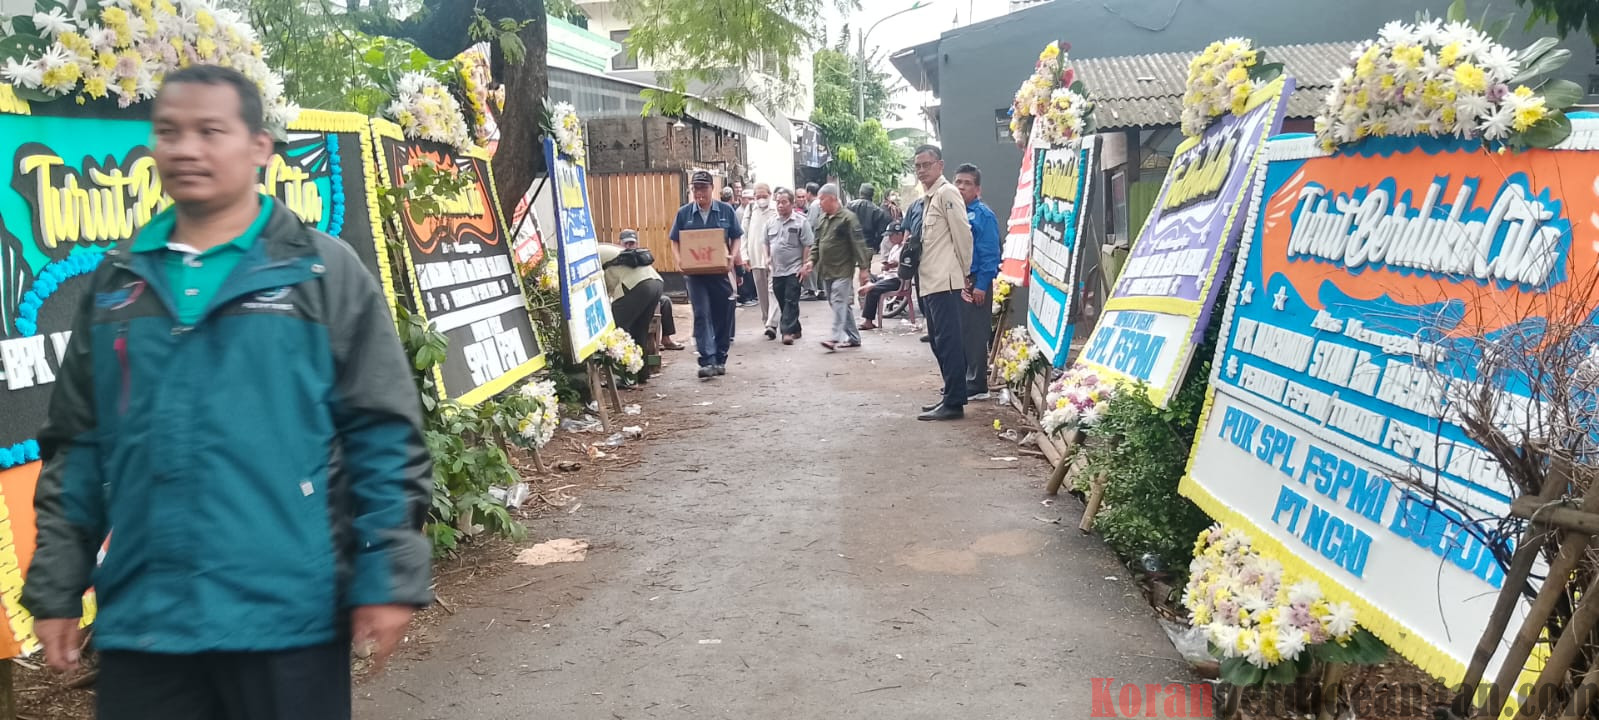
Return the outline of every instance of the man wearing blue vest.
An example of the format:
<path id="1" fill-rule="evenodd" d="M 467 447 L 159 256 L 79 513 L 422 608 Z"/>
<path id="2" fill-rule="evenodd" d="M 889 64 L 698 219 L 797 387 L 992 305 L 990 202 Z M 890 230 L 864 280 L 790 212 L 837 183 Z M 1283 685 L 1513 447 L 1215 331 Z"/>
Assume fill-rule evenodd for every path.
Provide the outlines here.
<path id="1" fill-rule="evenodd" d="M 694 336 L 699 356 L 698 378 L 708 379 L 726 374 L 726 366 L 732 338 L 735 305 L 730 277 L 734 265 L 741 257 L 743 233 L 734 207 L 712 198 L 712 177 L 708 171 L 695 171 L 691 176 L 691 191 L 692 201 L 679 209 L 669 233 L 674 253 L 681 268 L 680 233 L 685 230 L 720 229 L 725 237 L 728 249 L 727 273 L 685 276 L 694 318 Z"/>
<path id="2" fill-rule="evenodd" d="M 956 168 L 954 184 L 965 202 L 973 239 L 972 264 L 963 296 L 961 330 L 967 365 L 966 373 L 968 400 L 988 400 L 988 357 L 992 333 L 992 285 L 1001 265 L 1002 245 L 996 214 L 981 200 L 981 172 L 974 164 L 963 164 Z"/>

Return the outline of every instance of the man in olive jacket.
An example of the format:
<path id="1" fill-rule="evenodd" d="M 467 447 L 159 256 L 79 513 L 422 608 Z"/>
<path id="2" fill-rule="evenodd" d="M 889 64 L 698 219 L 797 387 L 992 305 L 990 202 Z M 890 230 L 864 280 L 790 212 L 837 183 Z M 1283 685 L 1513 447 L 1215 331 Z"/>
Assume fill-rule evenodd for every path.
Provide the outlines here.
<path id="1" fill-rule="evenodd" d="M 812 250 L 813 265 L 834 313 L 834 320 L 831 337 L 820 344 L 830 352 L 842 347 L 852 348 L 861 346 L 861 338 L 853 316 L 852 301 L 855 296 L 853 282 L 857 277 L 862 284 L 869 282 L 869 270 L 872 256 L 865 244 L 862 226 L 854 213 L 843 207 L 838 186 L 832 183 L 820 187 L 818 204 L 821 209 L 816 231 L 816 242 Z"/>
<path id="2" fill-rule="evenodd" d="M 283 205 L 258 192 L 258 173 L 273 155 L 258 88 L 237 71 L 202 64 L 168 74 L 153 107 L 153 154 L 162 185 L 176 206 L 153 218 L 132 241 L 107 252 L 78 313 L 40 439 L 44 466 L 36 491 L 37 548 L 21 594 L 51 667 L 63 671 L 77 665 L 82 595 L 92 584 L 99 606 L 93 638 L 100 655 L 96 710 L 99 720 L 269 720 L 350 718 L 350 645 L 370 646 L 379 665 L 396 648 L 415 609 L 430 603 L 430 545 L 420 530 L 430 504 L 431 464 L 422 436 L 419 394 L 385 300 L 375 279 L 347 245 L 307 227 Z"/>

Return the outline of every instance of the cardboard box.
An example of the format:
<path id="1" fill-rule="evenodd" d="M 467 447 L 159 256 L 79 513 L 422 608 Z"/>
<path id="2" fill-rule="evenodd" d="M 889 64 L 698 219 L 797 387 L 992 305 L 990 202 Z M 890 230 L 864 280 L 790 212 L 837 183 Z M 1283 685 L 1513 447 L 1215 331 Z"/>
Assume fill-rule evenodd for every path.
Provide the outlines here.
<path id="1" fill-rule="evenodd" d="M 683 230 L 679 232 L 679 252 L 683 274 L 694 275 L 708 275 L 727 274 L 728 250 L 725 230 L 717 228 Z"/>

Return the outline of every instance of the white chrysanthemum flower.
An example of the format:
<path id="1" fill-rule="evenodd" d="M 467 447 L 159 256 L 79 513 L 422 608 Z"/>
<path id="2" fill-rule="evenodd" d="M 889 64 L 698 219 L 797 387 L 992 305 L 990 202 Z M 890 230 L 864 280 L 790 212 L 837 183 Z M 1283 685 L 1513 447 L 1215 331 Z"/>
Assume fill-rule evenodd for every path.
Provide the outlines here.
<path id="1" fill-rule="evenodd" d="M 1338 638 L 1343 638 L 1353 633 L 1357 625 L 1356 611 L 1349 603 L 1340 602 L 1329 605 L 1326 625 L 1329 633 Z"/>
<path id="2" fill-rule="evenodd" d="M 1444 33 L 1444 22 L 1440 19 L 1434 18 L 1414 26 L 1407 38 L 1406 42 L 1397 44 L 1440 44 L 1440 39 Z"/>
<path id="3" fill-rule="evenodd" d="M 1493 104 L 1485 95 L 1478 93 L 1459 93 L 1456 98 L 1455 107 L 1458 115 L 1474 123 L 1481 118 L 1493 112 Z"/>
<path id="4" fill-rule="evenodd" d="M 1482 51 L 1478 57 L 1478 63 L 1485 71 L 1490 79 L 1490 85 L 1496 83 L 1508 83 L 1521 69 L 1515 52 L 1507 47 L 1495 44 Z"/>
<path id="5" fill-rule="evenodd" d="M 94 27 L 84 35 L 92 47 L 97 51 L 113 51 L 117 43 L 117 37 L 116 32 L 110 29 L 102 27 Z"/>
<path id="6" fill-rule="evenodd" d="M 1488 140 L 1500 140 L 1509 136 L 1513 126 L 1515 114 L 1515 108 L 1507 102 L 1496 109 L 1481 121 L 1481 131 L 1484 138 Z"/>
<path id="7" fill-rule="evenodd" d="M 75 18 L 68 16 L 61 8 L 57 7 L 51 9 L 49 13 L 37 12 L 33 14 L 32 19 L 37 29 L 44 35 L 53 38 L 65 33 L 75 32 L 79 29 Z"/>
<path id="8" fill-rule="evenodd" d="M 1230 659 L 1238 656 L 1238 640 L 1240 633 L 1240 629 L 1233 625 L 1221 622 L 1214 622 L 1206 627 L 1206 633 L 1209 640 L 1223 653 L 1224 659 Z"/>
<path id="9" fill-rule="evenodd" d="M 7 60 L 4 70 L 0 70 L 0 77 L 4 77 L 5 81 L 14 86 L 33 89 L 39 87 L 43 77 L 43 71 L 36 62 L 19 63 L 16 59 Z"/>
<path id="10" fill-rule="evenodd" d="M 1418 39 L 1416 29 L 1410 25 L 1400 20 L 1393 20 L 1384 25 L 1379 32 L 1379 36 L 1384 42 L 1395 45 L 1402 44 L 1415 44 Z"/>
<path id="11" fill-rule="evenodd" d="M 1260 634 L 1256 632 L 1241 633 L 1241 640 L 1234 645 L 1242 645 L 1240 655 L 1249 662 L 1257 667 L 1266 668 L 1268 664 L 1263 652 Z"/>
<path id="12" fill-rule="evenodd" d="M 1304 579 L 1290 586 L 1288 593 L 1289 604 L 1297 604 L 1310 605 L 1322 599 L 1322 591 L 1316 580 Z"/>
<path id="13" fill-rule="evenodd" d="M 1238 598 L 1239 605 L 1252 615 L 1263 612 L 1271 608 L 1272 604 L 1261 592 L 1259 587 L 1244 587 L 1240 592 Z"/>
<path id="14" fill-rule="evenodd" d="M 46 71 L 75 63 L 72 53 L 60 45 L 51 45 L 39 59 L 38 64 L 41 69 Z"/>
<path id="15" fill-rule="evenodd" d="M 1306 650 L 1308 637 L 1306 633 L 1298 628 L 1290 627 L 1279 630 L 1276 639 L 1276 649 L 1284 662 L 1295 660 Z"/>

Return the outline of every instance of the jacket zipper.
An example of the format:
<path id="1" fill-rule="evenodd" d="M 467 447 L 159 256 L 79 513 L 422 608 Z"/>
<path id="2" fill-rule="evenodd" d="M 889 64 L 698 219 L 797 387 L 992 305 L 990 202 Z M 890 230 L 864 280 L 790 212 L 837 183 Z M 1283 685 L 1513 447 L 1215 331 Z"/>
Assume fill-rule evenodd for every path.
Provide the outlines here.
<path id="1" fill-rule="evenodd" d="M 131 372 L 127 347 L 127 341 L 128 327 L 126 322 L 118 326 L 117 336 L 114 341 L 114 350 L 118 360 L 120 372 L 119 409 L 119 414 L 127 414 L 130 394 Z"/>

